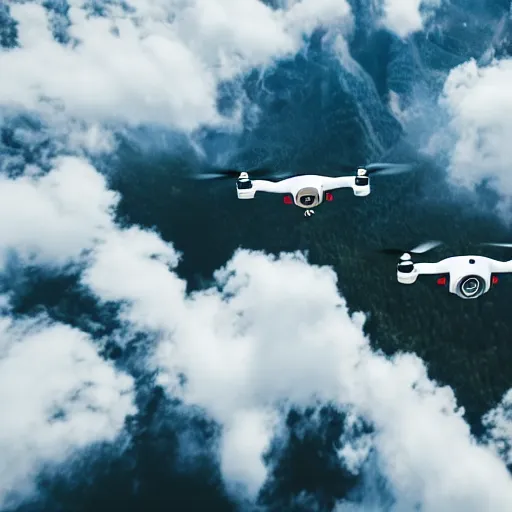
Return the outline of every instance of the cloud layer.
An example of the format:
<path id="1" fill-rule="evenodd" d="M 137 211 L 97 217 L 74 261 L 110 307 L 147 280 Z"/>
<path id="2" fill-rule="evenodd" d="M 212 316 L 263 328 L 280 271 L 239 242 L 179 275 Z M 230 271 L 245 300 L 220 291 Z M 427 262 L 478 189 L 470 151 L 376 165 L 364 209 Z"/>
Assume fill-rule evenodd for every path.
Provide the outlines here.
<path id="1" fill-rule="evenodd" d="M 0 175 L 0 269 L 4 265 L 9 249 L 14 248 L 24 262 L 51 267 L 59 267 L 78 260 L 83 250 L 91 246 L 102 233 L 112 227 L 111 214 L 118 201 L 117 194 L 107 189 L 105 179 L 86 161 L 73 157 L 61 157 L 54 161 L 52 170 L 48 174 L 24 175 L 14 180 Z"/>
<path id="2" fill-rule="evenodd" d="M 483 423 L 487 430 L 486 436 L 489 446 L 499 454 L 509 467 L 512 465 L 512 390 L 509 390 L 498 405 L 484 416 Z"/>
<path id="3" fill-rule="evenodd" d="M 33 479 L 45 464 L 56 464 L 64 462 L 78 451 L 94 443 L 114 441 L 123 428 L 126 416 L 136 412 L 133 401 L 133 379 L 129 375 L 117 371 L 98 355 L 91 339 L 84 333 L 66 325 L 53 323 L 43 319 L 27 321 L 15 321 L 4 314 L 0 319 L 0 415 L 2 419 L 0 430 L 0 507 L 13 504 L 33 491 Z"/>
<path id="4" fill-rule="evenodd" d="M 392 360 L 373 352 L 363 330 L 364 314 L 349 314 L 345 300 L 339 295 L 336 276 L 330 268 L 313 266 L 300 254 L 284 254 L 277 258 L 258 252 L 239 250 L 227 264 L 215 274 L 215 287 L 187 295 L 185 282 L 174 273 L 181 256 L 155 233 L 138 227 L 118 228 L 111 217 L 115 198 L 93 167 L 75 158 L 56 160 L 56 169 L 45 176 L 63 183 L 78 169 L 85 171 L 96 199 L 83 202 L 82 218 L 101 219 L 98 230 L 90 228 L 98 223 L 84 223 L 86 235 L 79 239 L 82 253 L 72 244 L 59 251 L 66 263 L 73 260 L 87 264 L 81 281 L 103 302 L 122 302 L 121 317 L 130 330 L 156 333 L 157 344 L 147 352 L 146 366 L 160 371 L 159 381 L 169 395 L 201 409 L 224 428 L 219 447 L 219 464 L 228 487 L 256 496 L 269 472 L 262 459 L 274 437 L 282 431 L 284 418 L 290 407 L 305 407 L 328 403 L 370 423 L 374 431 L 370 437 L 347 439 L 339 454 L 341 463 L 361 475 L 383 475 L 397 503 L 396 510 L 408 510 L 420 502 L 426 511 L 461 510 L 503 510 L 512 505 L 512 485 L 504 463 L 495 455 L 495 450 L 474 442 L 450 388 L 442 387 L 429 380 L 424 363 L 413 354 L 398 354 Z M 1 434 L 8 445 L 16 431 L 19 450 L 32 445 L 31 456 L 20 459 L 20 467 L 5 487 L 29 483 L 41 460 L 63 461 L 68 453 L 99 440 L 112 440 L 120 430 L 125 417 L 133 412 L 130 378 L 117 373 L 99 357 L 85 334 L 62 325 L 36 323 L 29 329 L 5 318 L 3 336 L 5 340 L 3 402 L 8 409 L 14 403 L 24 404 Z M 39 215 L 53 212 L 63 198 L 58 193 L 49 196 L 44 180 L 21 188 L 20 202 L 38 204 L 41 197 L 51 205 Z M 19 390 L 33 390 L 28 400 L 14 397 L 10 381 L 22 373 L 35 380 Z M 497 440 L 503 433 L 503 414 L 488 417 L 492 438 Z M 32 246 L 44 253 L 45 231 L 31 231 Z M 10 249 L 25 251 L 27 236 L 10 240 Z M 27 425 L 39 422 L 41 429 L 19 430 L 20 422 Z M 48 374 L 55 376 L 40 387 L 34 384 Z M 74 219 L 75 211 L 63 209 L 63 218 Z M 364 499 L 376 501 L 382 498 L 377 491 Z M 27 177 L 20 177 L 9 184 L 27 184 Z M 354 504 L 365 506 L 369 503 L 355 499 Z M 66 438 L 58 447 L 51 443 Z M 368 457 L 371 446 L 376 456 Z"/>
<path id="5" fill-rule="evenodd" d="M 200 406 L 225 429 L 220 454 L 223 473 L 228 482 L 240 484 L 255 495 L 267 476 L 262 457 L 283 419 L 282 413 L 291 405 L 302 407 L 329 402 L 369 421 L 375 429 L 372 443 L 377 455 L 377 469 L 388 480 L 397 502 L 396 510 L 409 510 L 419 503 L 428 511 L 483 510 L 501 510 L 512 506 L 512 483 L 504 464 L 488 449 L 475 443 L 459 411 L 452 390 L 429 381 L 424 363 L 412 354 L 397 355 L 391 360 L 373 352 L 362 330 L 364 317 L 360 314 L 350 316 L 344 301 L 338 294 L 335 275 L 330 268 L 310 266 L 301 255 L 283 255 L 277 259 L 261 253 L 240 251 L 215 275 L 217 287 L 186 297 L 183 291 L 183 283 L 164 267 L 169 261 L 169 247 L 162 243 L 159 252 L 154 238 L 152 258 L 142 255 L 139 243 L 118 245 L 115 259 L 108 244 L 98 247 L 84 280 L 104 300 L 126 301 L 125 318 L 141 329 L 158 330 L 163 334 L 153 362 L 162 369 L 160 381 L 172 396 L 179 396 L 187 403 Z M 145 276 L 134 285 L 126 285 L 126 273 Z M 131 232 L 124 240 L 145 239 L 149 234 Z M 181 387 L 181 375 L 185 375 L 186 383 Z"/>
<path id="6" fill-rule="evenodd" d="M 405 2 L 399 0 L 381 0 L 380 5 L 383 12 L 381 22 L 387 29 L 401 37 L 404 38 L 414 33 L 422 30 L 426 21 L 441 4 L 443 0 L 412 0 Z"/>
<path id="7" fill-rule="evenodd" d="M 447 110 L 451 118 L 449 129 L 455 138 L 455 144 L 451 152 L 450 165 L 451 176 L 457 184 L 473 189 L 484 181 L 488 181 L 489 186 L 504 196 L 509 197 L 512 193 L 512 178 L 509 171 L 512 160 L 512 153 L 509 142 L 512 135 L 512 101 L 508 85 L 512 79 L 512 59 L 506 58 L 495 60 L 487 66 L 479 67 L 475 60 L 471 60 L 452 70 L 445 83 L 442 104 Z"/>
<path id="8" fill-rule="evenodd" d="M 40 5 L 33 3 L 11 5 L 11 14 L 18 23 L 19 47 L 0 53 L 0 66 L 10 72 L 0 85 L 0 104 L 42 112 L 52 117 L 77 118 L 87 122 L 136 125 L 152 123 L 188 131 L 206 124 L 216 124 L 223 121 L 217 109 L 218 87 L 220 83 L 231 80 L 254 68 L 271 65 L 275 59 L 292 56 L 301 48 L 303 40 L 317 27 L 330 24 L 350 26 L 351 10 L 345 0 L 332 0 L 292 2 L 284 9 L 274 10 L 258 0 L 189 0 L 181 2 L 131 0 L 123 3 L 112 2 L 105 6 L 106 16 L 90 16 L 87 2 L 74 0 L 67 14 L 70 25 L 61 29 L 71 41 L 63 46 L 53 37 L 47 11 Z"/>

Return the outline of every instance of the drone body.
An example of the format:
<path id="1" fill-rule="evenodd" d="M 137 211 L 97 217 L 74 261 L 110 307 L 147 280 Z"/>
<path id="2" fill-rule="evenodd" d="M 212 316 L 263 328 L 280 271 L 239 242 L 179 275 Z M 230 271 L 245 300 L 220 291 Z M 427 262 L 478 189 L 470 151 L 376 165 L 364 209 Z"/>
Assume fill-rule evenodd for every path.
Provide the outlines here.
<path id="1" fill-rule="evenodd" d="M 341 188 L 351 188 L 355 196 L 366 196 L 370 194 L 370 186 L 368 177 L 365 169 L 358 169 L 357 176 L 328 177 L 317 175 L 302 175 L 289 178 L 276 182 L 264 180 L 251 180 L 246 172 L 242 172 L 237 181 L 237 195 L 239 199 L 253 199 L 257 192 L 264 192 L 285 194 L 284 203 L 293 204 L 301 208 L 306 209 L 305 216 L 309 216 L 314 213 L 313 209 L 321 204 L 324 200 L 332 201 L 333 197 L 330 191 Z"/>
<path id="2" fill-rule="evenodd" d="M 415 283 L 419 275 L 438 275 L 437 284 L 446 287 L 450 293 L 454 294 L 463 299 L 475 299 L 488 292 L 493 285 L 497 284 L 499 279 L 497 274 L 512 273 L 512 259 L 505 262 L 482 256 L 457 256 L 447 258 L 435 263 L 413 263 L 409 253 L 404 253 L 397 266 L 397 281 L 402 284 L 411 284 Z"/>
<path id="3" fill-rule="evenodd" d="M 304 214 L 307 218 L 314 214 L 313 208 L 317 207 L 325 201 L 333 201 L 332 190 L 343 188 L 351 188 L 355 196 L 363 197 L 370 195 L 370 175 L 393 175 L 409 172 L 415 169 L 409 164 L 374 163 L 359 167 L 352 167 L 349 175 L 331 177 L 311 174 L 291 176 L 287 172 L 265 169 L 256 169 L 246 172 L 242 172 L 230 169 L 219 169 L 215 172 L 199 174 L 196 179 L 229 179 L 236 178 L 237 199 L 254 199 L 257 192 L 284 194 L 284 204 L 292 204 L 306 210 Z M 281 177 L 280 181 L 272 181 L 262 178 L 267 176 L 275 179 Z M 254 174 L 261 179 L 250 179 Z"/>

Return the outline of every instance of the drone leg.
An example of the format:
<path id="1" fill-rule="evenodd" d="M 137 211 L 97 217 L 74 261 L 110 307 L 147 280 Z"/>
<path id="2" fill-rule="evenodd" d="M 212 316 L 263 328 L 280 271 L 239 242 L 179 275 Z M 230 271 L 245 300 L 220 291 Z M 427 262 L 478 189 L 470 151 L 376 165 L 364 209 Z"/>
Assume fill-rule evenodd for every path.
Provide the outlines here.
<path id="1" fill-rule="evenodd" d="M 314 210 L 306 210 L 304 214 L 305 217 L 309 217 L 315 214 Z"/>

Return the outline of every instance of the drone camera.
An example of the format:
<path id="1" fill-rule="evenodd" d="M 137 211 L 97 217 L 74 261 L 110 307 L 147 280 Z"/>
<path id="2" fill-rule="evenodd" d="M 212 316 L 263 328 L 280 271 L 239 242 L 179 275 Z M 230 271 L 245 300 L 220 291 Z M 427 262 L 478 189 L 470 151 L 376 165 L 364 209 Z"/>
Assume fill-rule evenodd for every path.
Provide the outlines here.
<path id="1" fill-rule="evenodd" d="M 462 277 L 457 284 L 455 292 L 460 298 L 467 299 L 474 299 L 480 297 L 486 290 L 486 283 L 483 277 L 475 274 Z"/>

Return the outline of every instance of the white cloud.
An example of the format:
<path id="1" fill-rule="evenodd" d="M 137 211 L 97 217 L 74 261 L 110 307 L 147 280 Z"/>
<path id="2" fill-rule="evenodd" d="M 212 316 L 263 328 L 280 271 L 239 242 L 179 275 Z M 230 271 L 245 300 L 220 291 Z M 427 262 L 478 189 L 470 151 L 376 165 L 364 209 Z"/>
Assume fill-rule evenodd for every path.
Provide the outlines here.
<path id="1" fill-rule="evenodd" d="M 84 280 L 106 301 L 122 301 L 126 298 L 133 301 L 131 312 L 131 320 L 143 328 L 159 330 L 168 329 L 174 315 L 180 316 L 183 307 L 186 283 L 178 278 L 175 273 L 168 273 L 168 266 L 175 267 L 179 257 L 170 244 L 166 243 L 154 233 L 134 227 L 126 230 L 120 230 L 113 232 L 94 248 L 94 264 L 84 271 Z M 172 305 L 172 311 L 167 310 Z"/>
<path id="2" fill-rule="evenodd" d="M 44 112 L 53 117 L 64 108 L 64 115 L 90 122 L 138 124 L 153 123 L 179 129 L 192 130 L 203 124 L 220 122 L 221 118 L 216 109 L 217 87 L 222 80 L 230 80 L 255 67 L 271 65 L 274 59 L 290 56 L 300 50 L 304 36 L 308 36 L 318 26 L 350 22 L 350 8 L 345 0 L 302 1 L 284 9 L 273 10 L 259 0 L 195 0 L 179 1 L 149 0 L 130 0 L 126 3 L 136 10 L 129 14 L 116 4 L 108 8 L 109 17 L 89 17 L 83 6 L 84 2 L 75 0 L 69 12 L 71 23 L 68 34 L 80 44 L 62 46 L 51 37 L 46 10 L 36 3 L 11 4 L 12 15 L 18 22 L 20 48 L 0 52 L 0 67 L 9 71 L 0 83 L 0 104 Z"/>
<path id="3" fill-rule="evenodd" d="M 221 440 L 220 447 L 221 458 L 220 463 L 220 469 L 227 485 L 228 489 L 234 493 L 240 492 L 251 497 L 257 494 L 267 475 L 267 469 L 261 456 L 269 447 L 271 434 L 277 426 L 278 418 L 274 411 L 258 409 L 247 410 L 241 409 L 236 411 L 234 415 L 229 422 L 223 424 L 224 429 Z"/>
<path id="4" fill-rule="evenodd" d="M 0 508 L 34 491 L 33 479 L 43 465 L 64 462 L 77 451 L 95 442 L 112 442 L 122 429 L 125 417 L 135 412 L 133 401 L 132 378 L 117 371 L 97 354 L 93 341 L 84 333 L 71 327 L 42 320 L 21 321 L 10 318 L 8 297 L 1 295 L 0 339 Z M 87 161 L 73 157 L 62 157 L 55 160 L 53 169 L 46 174 L 27 168 L 24 175 L 15 179 L 0 176 L 0 271 L 9 252 L 14 250 L 24 262 L 56 268 L 81 261 L 85 252 L 115 229 L 112 216 L 119 197 L 107 188 L 105 179 Z"/>
<path id="5" fill-rule="evenodd" d="M 450 172 L 452 180 L 461 186 L 473 189 L 485 180 L 490 180 L 489 185 L 506 198 L 512 196 L 512 177 L 510 170 L 512 163 L 512 149 L 510 143 L 512 136 L 512 98 L 509 85 L 512 80 L 512 59 L 494 60 L 489 66 L 479 68 L 475 61 L 471 60 L 453 69 L 446 80 L 441 103 L 452 118 L 446 134 L 451 140 L 455 137 L 455 142 L 450 152 Z"/>
<path id="6" fill-rule="evenodd" d="M 44 175 L 24 176 L 14 179 L 0 175 L 0 269 L 3 265 L 6 251 L 15 249 L 25 261 L 48 266 L 60 266 L 77 260 L 83 250 L 91 246 L 96 238 L 112 227 L 111 212 L 118 202 L 117 194 L 107 189 L 105 179 L 86 161 L 72 157 L 63 157 L 55 160 L 53 170 Z"/>
<path id="7" fill-rule="evenodd" d="M 509 390 L 498 405 L 484 416 L 482 423 L 487 429 L 486 435 L 489 445 L 493 449 L 510 465 L 512 465 L 512 390 Z"/>
<path id="8" fill-rule="evenodd" d="M 1 316 L 0 324 L 0 508 L 34 490 L 33 479 L 43 464 L 64 462 L 77 451 L 97 442 L 113 442 L 122 429 L 126 416 L 135 412 L 133 401 L 133 378 L 118 372 L 98 355 L 93 343 L 85 333 L 65 325 L 39 321 L 24 322 L 14 321 L 7 316 Z"/>
<path id="9" fill-rule="evenodd" d="M 424 27 L 425 22 L 441 4 L 442 0 L 380 0 L 382 12 L 381 23 L 389 30 L 404 38 L 415 32 L 421 31 Z"/>
<path id="10" fill-rule="evenodd" d="M 129 301 L 124 315 L 140 328 L 160 330 L 162 338 L 154 356 L 155 364 L 161 368 L 161 382 L 171 394 L 201 407 L 226 429 L 220 447 L 221 469 L 230 483 L 244 485 L 248 492 L 256 493 L 266 476 L 261 457 L 279 426 L 280 410 L 291 404 L 302 406 L 331 402 L 367 419 L 375 426 L 373 445 L 377 452 L 378 467 L 389 480 L 397 501 L 397 510 L 410 510 L 420 502 L 426 511 L 460 511 L 504 510 L 512 506 L 512 483 L 504 464 L 490 450 L 475 443 L 457 405 L 452 390 L 429 381 L 423 361 L 411 354 L 397 355 L 391 360 L 373 352 L 362 331 L 363 315 L 349 316 L 344 300 L 338 295 L 335 273 L 330 268 L 311 266 L 299 255 L 282 255 L 278 260 L 261 253 L 239 251 L 215 277 L 218 287 L 186 296 L 183 283 L 165 265 L 177 263 L 168 245 L 156 243 L 156 236 L 134 230 L 116 235 L 114 242 L 98 246 L 84 281 L 105 300 Z M 347 455 L 353 471 L 358 459 L 353 450 L 368 452 L 368 439 L 357 448 L 357 442 L 339 456 Z M 143 255 L 141 248 L 143 239 L 151 243 L 150 253 L 160 255 L 164 262 Z M 183 389 L 178 383 L 182 374 L 187 377 Z M 139 276 L 131 284 L 127 276 Z"/>
<path id="11" fill-rule="evenodd" d="M 428 511 L 504 510 L 512 505 L 512 486 L 505 466 L 490 449 L 476 444 L 459 412 L 451 389 L 439 387 L 429 379 L 423 362 L 413 354 L 398 355 L 390 360 L 373 352 L 363 332 L 364 314 L 349 315 L 344 299 L 338 293 L 335 273 L 329 268 L 309 265 L 301 254 L 282 255 L 277 259 L 258 252 L 240 251 L 215 275 L 216 287 L 188 295 L 185 282 L 174 272 L 181 256 L 155 233 L 137 228 L 121 229 L 112 222 L 113 209 L 117 199 L 93 167 L 76 158 L 58 159 L 55 169 L 44 177 L 5 180 L 0 189 L 12 187 L 6 196 L 15 198 L 7 211 L 12 212 L 17 204 L 36 206 L 29 218 L 37 220 L 36 230 L 17 215 L 4 245 L 23 251 L 36 250 L 40 262 L 66 262 L 80 257 L 83 250 L 89 251 L 83 281 L 101 300 L 124 302 L 123 318 L 139 330 L 159 332 L 159 340 L 147 361 L 160 369 L 160 381 L 169 393 L 203 409 L 224 428 L 219 450 L 220 468 L 231 487 L 243 486 L 250 495 L 256 494 L 268 474 L 261 458 L 280 425 L 287 407 L 332 403 L 370 421 L 376 434 L 358 443 L 352 440 L 340 454 L 352 471 L 363 470 L 370 441 L 377 452 L 377 468 L 389 481 L 400 510 L 410 510 L 417 501 Z M 5 407 L 22 407 L 16 394 L 32 389 L 28 384 L 11 391 L 18 375 L 28 375 L 37 382 L 43 374 L 56 376 L 32 393 L 39 408 L 25 402 L 33 420 L 45 424 L 49 401 L 56 398 L 58 406 L 70 409 L 68 442 L 54 449 L 51 441 L 59 423 L 29 431 L 39 433 L 27 441 L 35 446 L 33 458 L 26 458 L 15 474 L 20 482 L 37 470 L 39 459 L 64 460 L 68 447 L 83 446 L 100 436 L 111 439 L 129 408 L 130 400 L 116 402 L 128 380 L 116 376 L 111 367 L 97 356 L 84 334 L 63 326 L 51 326 L 41 331 L 16 334 L 23 341 L 14 345 L 11 340 L 18 331 L 4 322 L 7 339 L 2 374 Z M 104 387 L 104 391 L 86 387 L 81 396 L 86 402 L 107 396 L 103 412 L 84 412 L 84 402 L 68 403 L 65 398 L 87 378 Z M 15 408 L 6 437 L 29 413 Z M 74 426 L 83 417 L 95 420 L 98 430 Z M 181 374 L 186 376 L 186 386 L 180 387 Z M 81 229 L 73 235 L 70 226 Z"/>

